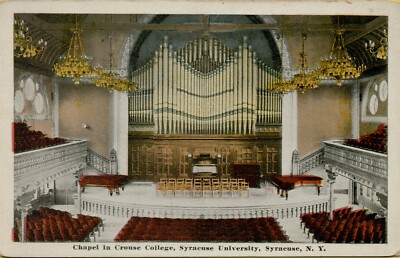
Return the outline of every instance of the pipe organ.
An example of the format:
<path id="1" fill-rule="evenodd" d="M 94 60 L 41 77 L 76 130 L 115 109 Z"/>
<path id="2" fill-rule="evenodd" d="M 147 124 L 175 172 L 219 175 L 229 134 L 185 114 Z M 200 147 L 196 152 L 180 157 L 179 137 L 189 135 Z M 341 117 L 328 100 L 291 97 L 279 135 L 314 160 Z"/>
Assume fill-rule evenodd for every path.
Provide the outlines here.
<path id="1" fill-rule="evenodd" d="M 206 36 L 192 40 L 178 50 L 173 50 L 166 37 L 154 55 L 146 64 L 132 73 L 132 80 L 139 84 L 141 90 L 129 93 L 129 122 L 131 130 L 139 131 L 149 127 L 158 134 L 253 134 L 257 132 L 257 128 L 269 125 L 281 125 L 281 100 L 279 94 L 271 91 L 273 83 L 280 79 L 278 73 L 261 62 L 245 38 L 236 51 L 229 48 L 222 42 L 217 39 Z"/>
<path id="2" fill-rule="evenodd" d="M 258 164 L 260 171 L 260 180 L 265 180 L 276 174 L 280 174 L 281 130 L 281 97 L 272 91 L 272 86 L 280 77 L 277 72 L 267 66 L 258 59 L 245 37 L 236 50 L 231 49 L 218 39 L 205 36 L 193 40 L 177 50 L 173 49 L 166 38 L 148 62 L 132 73 L 132 80 L 139 84 L 140 90 L 129 93 L 129 175 L 136 180 L 151 180 L 156 181 L 161 177 L 193 177 L 193 161 L 191 157 L 198 153 L 209 154 L 218 153 L 216 168 L 218 177 L 230 177 L 232 163 Z"/>

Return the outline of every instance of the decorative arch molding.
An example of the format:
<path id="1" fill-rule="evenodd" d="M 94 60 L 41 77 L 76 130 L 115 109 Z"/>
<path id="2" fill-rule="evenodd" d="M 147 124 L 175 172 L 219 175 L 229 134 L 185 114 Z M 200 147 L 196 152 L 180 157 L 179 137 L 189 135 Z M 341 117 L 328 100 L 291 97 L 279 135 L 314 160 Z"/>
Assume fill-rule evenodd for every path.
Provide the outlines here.
<path id="1" fill-rule="evenodd" d="M 132 59 L 138 52 L 140 48 L 140 42 L 143 42 L 150 32 L 148 31 L 142 31 L 144 32 L 130 34 L 127 38 L 121 53 L 121 66 L 119 71 L 122 76 L 127 76 L 130 71 L 130 67 L 132 63 Z M 268 32 L 270 36 L 265 38 L 270 44 L 273 48 L 274 59 L 281 60 L 277 65 L 283 68 L 290 68 L 290 59 L 288 51 L 287 42 L 283 38 L 283 44 L 280 43 L 280 30 L 272 30 Z M 168 15 L 147 15 L 142 17 L 137 21 L 140 23 L 146 23 L 159 22 L 163 20 Z M 275 23 L 277 22 L 272 16 L 268 15 L 262 15 L 258 16 L 248 16 L 250 20 L 256 23 Z M 279 58 L 282 53 L 282 60 Z"/>
<path id="2" fill-rule="evenodd" d="M 281 158 L 281 171 L 290 171 L 290 164 L 291 154 L 294 149 L 297 149 L 297 94 L 295 93 L 285 95 L 282 99 L 282 138 L 286 141 L 282 141 Z M 284 37 L 282 42 L 280 38 L 281 33 L 280 30 L 270 30 L 270 39 L 276 48 L 275 56 L 283 56 L 279 58 L 280 66 L 285 72 L 284 77 L 286 78 L 290 77 L 291 73 L 290 69 L 291 65 L 287 42 Z M 120 68 L 118 71 L 122 76 L 127 77 L 128 75 L 132 57 L 136 48 L 135 46 L 141 38 L 142 33 L 132 32 L 126 39 L 124 46 L 121 50 L 120 55 Z M 122 170 L 127 169 L 128 159 L 128 151 L 126 146 L 117 143 L 126 143 L 127 140 L 128 128 L 120 129 L 114 128 L 114 132 L 120 131 L 118 138 L 115 133 L 112 142 L 119 155 L 118 164 Z M 126 118 L 128 115 L 128 111 L 127 94 L 118 94 L 123 96 L 114 100 L 116 104 L 114 115 L 115 117 L 119 113 L 126 114 Z M 255 16 L 260 23 L 272 24 L 277 22 L 273 16 L 265 15 Z M 157 15 L 147 15 L 141 17 L 137 22 L 144 23 L 150 23 Z M 121 105 L 118 99 L 122 100 L 125 105 Z M 124 124 L 128 124 L 127 120 Z M 123 137 L 122 135 L 127 135 Z"/>

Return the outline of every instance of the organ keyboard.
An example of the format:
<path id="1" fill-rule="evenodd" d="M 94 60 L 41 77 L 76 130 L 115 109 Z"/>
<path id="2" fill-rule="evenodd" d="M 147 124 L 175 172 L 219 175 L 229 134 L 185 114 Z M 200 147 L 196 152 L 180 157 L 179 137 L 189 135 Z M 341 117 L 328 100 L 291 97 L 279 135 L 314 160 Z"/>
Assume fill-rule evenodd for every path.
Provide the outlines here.
<path id="1" fill-rule="evenodd" d="M 217 174 L 217 169 L 216 165 L 194 165 L 192 170 L 193 174 L 201 173 L 203 172 L 207 172 L 213 174 Z"/>

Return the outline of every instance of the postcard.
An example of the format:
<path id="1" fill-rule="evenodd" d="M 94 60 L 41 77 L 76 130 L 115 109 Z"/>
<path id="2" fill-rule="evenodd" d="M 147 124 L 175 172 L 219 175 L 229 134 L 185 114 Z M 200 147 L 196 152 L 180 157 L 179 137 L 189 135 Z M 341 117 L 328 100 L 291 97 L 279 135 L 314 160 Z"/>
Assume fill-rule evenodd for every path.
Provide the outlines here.
<path id="1" fill-rule="evenodd" d="M 2 82 L 0 160 L 3 175 L 0 190 L 2 198 L 0 255 L 7 257 L 63 256 L 68 257 L 195 257 L 357 256 L 394 256 L 399 253 L 398 201 L 400 178 L 397 172 L 399 131 L 397 72 L 400 12 L 398 3 L 387 1 L 177 1 L 170 0 L 131 1 L 2 1 L 0 10 Z"/>

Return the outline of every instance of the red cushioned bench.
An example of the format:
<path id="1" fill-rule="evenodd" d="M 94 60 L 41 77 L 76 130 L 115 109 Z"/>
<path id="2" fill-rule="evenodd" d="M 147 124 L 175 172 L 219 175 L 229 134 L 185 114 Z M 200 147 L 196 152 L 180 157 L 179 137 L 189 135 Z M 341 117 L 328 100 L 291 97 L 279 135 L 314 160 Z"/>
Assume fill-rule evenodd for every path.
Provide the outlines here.
<path id="1" fill-rule="evenodd" d="M 79 182 L 81 189 L 82 193 L 83 191 L 84 193 L 85 187 L 104 187 L 109 189 L 109 192 L 112 197 L 114 191 L 118 196 L 120 193 L 119 189 L 120 187 L 123 191 L 124 190 L 124 186 L 128 181 L 128 176 L 126 175 L 84 175 L 80 177 Z"/>
<path id="2" fill-rule="evenodd" d="M 320 187 L 321 187 L 323 183 L 323 179 L 321 177 L 313 175 L 276 175 L 272 177 L 272 184 L 274 184 L 275 185 L 277 189 L 277 193 L 284 197 L 288 198 L 288 191 L 293 189 L 297 186 L 305 186 L 309 185 L 317 187 L 318 195 L 320 194 Z"/>

